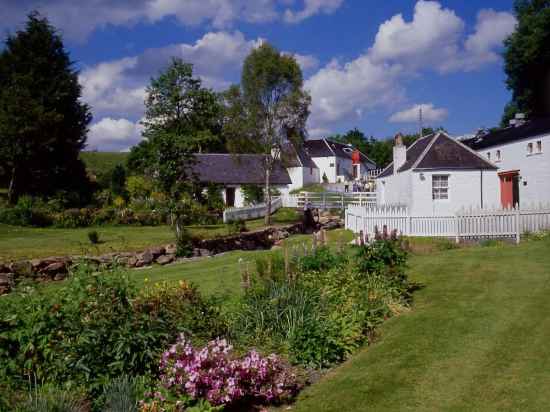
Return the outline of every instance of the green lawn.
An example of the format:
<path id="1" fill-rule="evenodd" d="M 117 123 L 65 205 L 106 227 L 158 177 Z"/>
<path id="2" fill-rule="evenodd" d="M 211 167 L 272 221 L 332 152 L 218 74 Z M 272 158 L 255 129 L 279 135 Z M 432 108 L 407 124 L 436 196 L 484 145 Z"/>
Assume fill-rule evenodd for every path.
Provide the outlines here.
<path id="1" fill-rule="evenodd" d="M 53 256 L 87 254 L 97 255 L 114 251 L 131 251 L 138 250 L 151 246 L 156 246 L 174 242 L 174 237 L 172 230 L 167 226 L 150 227 L 132 226 L 105 226 L 93 228 L 66 229 L 17 227 L 0 224 L 0 261 Z M 190 230 L 193 236 L 205 238 L 227 235 L 229 230 L 225 224 L 206 226 L 191 226 Z M 299 220 L 299 214 L 289 209 L 281 209 L 273 215 L 273 225 L 278 226 L 288 224 Z M 88 241 L 87 234 L 90 230 L 95 230 L 99 233 L 102 243 L 93 247 Z M 246 223 L 249 230 L 255 230 L 264 227 L 263 219 L 257 219 Z"/>
<path id="2" fill-rule="evenodd" d="M 414 293 L 414 305 L 411 312 L 390 320 L 381 328 L 378 342 L 362 351 L 302 393 L 292 411 L 406 411 L 411 410 L 434 411 L 540 411 L 547 410 L 550 403 L 550 277 L 550 241 L 526 242 L 519 246 L 477 247 L 433 253 L 413 257 L 410 263 L 410 275 L 413 281 L 421 283 L 424 288 Z"/>

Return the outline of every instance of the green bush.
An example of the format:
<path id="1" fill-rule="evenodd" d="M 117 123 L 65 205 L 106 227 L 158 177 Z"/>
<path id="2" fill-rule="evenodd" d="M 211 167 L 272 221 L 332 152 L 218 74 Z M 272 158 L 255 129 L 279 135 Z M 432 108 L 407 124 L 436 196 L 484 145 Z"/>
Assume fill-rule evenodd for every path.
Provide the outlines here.
<path id="1" fill-rule="evenodd" d="M 260 203 L 264 201 L 264 189 L 262 186 L 251 184 L 242 185 L 242 190 L 245 204 L 248 205 L 256 204 Z"/>
<path id="2" fill-rule="evenodd" d="M 257 276 L 246 290 L 233 314 L 231 330 L 237 340 L 284 351 L 295 363 L 317 367 L 325 367 L 345 359 L 362 344 L 371 337 L 376 327 L 388 317 L 400 311 L 407 305 L 409 287 L 404 271 L 406 256 L 398 241 L 381 241 L 359 249 L 354 255 L 334 252 L 327 248 L 319 248 L 313 254 L 296 258 L 288 258 L 288 263 L 279 253 L 256 261 Z"/>
<path id="3" fill-rule="evenodd" d="M 27 384 L 27 376 L 35 376 L 38 382 L 46 382 L 67 387 L 83 387 L 95 396 L 100 394 L 105 383 L 124 374 L 135 376 L 155 375 L 160 353 L 180 332 L 202 341 L 224 334 L 224 325 L 217 307 L 202 298 L 194 288 L 182 282 L 178 285 L 161 284 L 140 292 L 127 276 L 116 271 L 99 273 L 87 266 L 81 266 L 61 288 L 52 293 L 39 290 L 23 291 L 0 301 L 0 385 L 23 389 Z"/>
<path id="4" fill-rule="evenodd" d="M 27 400 L 14 407 L 15 412 L 86 412 L 90 409 L 81 394 L 76 394 L 67 390 L 59 389 L 50 385 L 47 385 L 39 388 L 32 389 Z"/>
<path id="5" fill-rule="evenodd" d="M 228 223 L 227 224 L 227 230 L 229 235 L 232 235 L 247 232 L 248 230 L 246 226 L 246 222 L 241 219 L 237 219 L 239 220 L 232 221 Z"/>
<path id="6" fill-rule="evenodd" d="M 47 206 L 39 199 L 33 198 L 29 196 L 21 196 L 18 200 L 17 204 L 13 207 L 7 207 L 0 210 L 0 223 L 18 226 L 31 226 L 42 227 L 50 225 L 52 221 L 47 211 Z"/>

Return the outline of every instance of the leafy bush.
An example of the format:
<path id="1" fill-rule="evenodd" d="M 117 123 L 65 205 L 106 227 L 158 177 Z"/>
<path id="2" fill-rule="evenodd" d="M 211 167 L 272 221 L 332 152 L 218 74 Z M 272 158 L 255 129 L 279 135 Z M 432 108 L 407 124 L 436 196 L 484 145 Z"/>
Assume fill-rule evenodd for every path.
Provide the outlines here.
<path id="1" fill-rule="evenodd" d="M 227 224 L 227 230 L 229 235 L 232 235 L 247 232 L 246 222 L 241 219 L 237 219 L 239 220 L 232 221 L 228 223 Z"/>
<path id="2" fill-rule="evenodd" d="M 178 285 L 161 284 L 140 293 L 127 276 L 116 271 L 98 273 L 90 267 L 82 266 L 55 294 L 31 290 L 0 301 L 0 368 L 0 382 L 6 382 L 17 388 L 25 388 L 27 375 L 36 376 L 37 380 L 67 386 L 81 386 L 96 394 L 100 393 L 103 384 L 112 378 L 127 374 L 134 376 L 141 376 L 155 373 L 161 349 L 182 332 L 199 339 L 207 339 L 224 333 L 224 323 L 221 319 L 218 309 L 199 295 L 196 289 L 182 282 Z"/>
<path id="3" fill-rule="evenodd" d="M 299 364 L 317 367 L 324 367 L 343 360 L 372 336 L 376 326 L 394 313 L 400 312 L 407 304 L 409 286 L 404 271 L 406 255 L 397 241 L 381 241 L 358 249 L 352 257 L 347 253 L 336 253 L 327 248 L 320 248 L 310 255 L 285 260 L 280 255 L 257 260 L 256 265 L 258 276 L 246 290 L 233 314 L 231 331 L 237 340 L 278 349 L 287 352 L 291 360 Z"/>
<path id="4" fill-rule="evenodd" d="M 27 196 L 21 196 L 18 200 L 17 204 L 13 207 L 7 207 L 0 210 L 0 223 L 18 226 L 30 226 L 43 227 L 51 224 L 51 219 L 47 211 L 47 207 L 41 200 Z"/>
<path id="5" fill-rule="evenodd" d="M 251 205 L 260 203 L 264 201 L 264 190 L 262 186 L 251 184 L 242 185 L 242 189 L 245 205 Z"/>
<path id="6" fill-rule="evenodd" d="M 15 407 L 15 412 L 87 412 L 89 409 L 87 403 L 83 400 L 83 396 L 75 394 L 66 390 L 62 390 L 48 385 L 34 389 L 30 394 L 28 400 Z"/>
<path id="7" fill-rule="evenodd" d="M 181 397 L 187 395 L 193 400 L 206 399 L 211 405 L 234 405 L 239 402 L 270 403 L 291 397 L 296 391 L 297 387 L 296 377 L 288 367 L 274 354 L 264 358 L 257 352 L 252 350 L 241 358 L 233 357 L 232 346 L 224 339 L 217 339 L 208 343 L 204 348 L 196 349 L 182 334 L 176 344 L 163 353 L 160 364 L 161 380 L 161 385 L 174 395 Z"/>
<path id="8" fill-rule="evenodd" d="M 97 231 L 89 231 L 87 235 L 89 240 L 91 244 L 95 245 L 99 243 L 99 235 Z"/>

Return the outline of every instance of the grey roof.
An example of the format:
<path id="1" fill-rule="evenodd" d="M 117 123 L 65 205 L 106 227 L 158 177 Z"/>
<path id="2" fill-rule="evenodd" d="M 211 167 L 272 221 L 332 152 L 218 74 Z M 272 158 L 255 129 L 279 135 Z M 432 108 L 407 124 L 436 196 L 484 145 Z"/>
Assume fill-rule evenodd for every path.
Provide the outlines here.
<path id="1" fill-rule="evenodd" d="M 398 173 L 406 171 L 410 169 L 417 170 L 451 169 L 462 170 L 494 170 L 498 168 L 463 144 L 453 139 L 443 132 L 439 132 L 419 139 L 407 149 L 407 161 L 399 168 Z M 394 173 L 393 162 L 377 177 L 381 178 L 389 176 Z"/>
<path id="2" fill-rule="evenodd" d="M 304 147 L 311 157 L 330 157 L 334 156 L 338 157 L 351 158 L 352 154 L 355 149 L 353 146 L 337 142 L 327 139 L 313 139 L 304 141 Z M 376 168 L 376 164 L 363 153 L 359 151 L 361 158 L 361 162 L 367 166 L 370 170 Z"/>
<path id="3" fill-rule="evenodd" d="M 192 171 L 201 183 L 234 184 L 256 184 L 260 185 L 265 183 L 265 178 L 263 164 L 265 156 L 260 154 L 242 154 L 238 155 L 224 154 L 195 154 L 195 163 L 191 166 Z M 286 170 L 280 162 L 276 162 L 270 180 L 272 184 L 279 185 L 284 185 L 291 184 L 291 180 Z"/>
<path id="4" fill-rule="evenodd" d="M 285 164 L 289 167 L 298 167 L 313 168 L 317 168 L 316 164 L 313 161 L 307 150 L 303 147 L 298 148 L 293 144 L 289 142 L 283 148 L 283 159 L 285 160 Z"/>
<path id="5" fill-rule="evenodd" d="M 550 117 L 531 120 L 520 126 L 512 126 L 490 132 L 481 136 L 472 138 L 463 142 L 475 150 L 479 150 L 499 145 L 546 134 L 550 134 Z"/>

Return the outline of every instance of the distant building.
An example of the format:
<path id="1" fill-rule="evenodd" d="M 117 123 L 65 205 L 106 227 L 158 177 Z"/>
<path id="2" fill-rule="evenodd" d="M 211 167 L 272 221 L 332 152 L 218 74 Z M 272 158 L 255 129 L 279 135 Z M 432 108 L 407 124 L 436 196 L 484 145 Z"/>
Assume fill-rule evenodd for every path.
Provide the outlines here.
<path id="1" fill-rule="evenodd" d="M 335 183 L 362 179 L 366 180 L 368 176 L 368 172 L 376 169 L 376 164 L 364 154 L 352 146 L 336 142 L 326 139 L 313 139 L 304 141 L 304 149 L 319 169 L 320 180 L 317 182 L 323 182 L 324 175 L 329 183 Z"/>
<path id="2" fill-rule="evenodd" d="M 498 167 L 500 203 L 503 207 L 510 207 L 517 204 L 526 206 L 531 204 L 550 203 L 550 118 L 528 120 L 522 115 L 518 115 L 511 123 L 509 127 L 479 135 L 464 142 Z"/>

